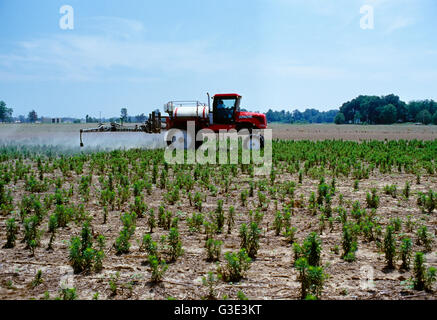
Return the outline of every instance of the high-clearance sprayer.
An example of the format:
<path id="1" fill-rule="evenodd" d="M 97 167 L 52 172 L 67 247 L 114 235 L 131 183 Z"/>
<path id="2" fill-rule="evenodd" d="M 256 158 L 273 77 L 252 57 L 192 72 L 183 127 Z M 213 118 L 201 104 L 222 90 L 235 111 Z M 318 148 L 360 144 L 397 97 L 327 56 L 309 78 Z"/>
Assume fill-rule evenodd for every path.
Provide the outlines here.
<path id="1" fill-rule="evenodd" d="M 202 129 L 209 129 L 217 133 L 221 130 L 228 130 L 235 129 L 238 131 L 242 129 L 247 129 L 250 134 L 248 143 L 253 147 L 258 146 L 262 148 L 264 144 L 263 136 L 252 134 L 252 129 L 267 129 L 267 124 L 266 115 L 259 113 L 241 111 L 240 106 L 241 96 L 235 93 L 223 94 L 217 94 L 212 97 L 213 101 L 213 105 L 211 109 L 210 96 L 208 92 L 208 104 L 202 103 L 198 101 L 170 101 L 164 105 L 164 110 L 169 116 L 161 116 L 159 110 L 153 111 L 145 122 L 140 125 L 130 126 L 114 123 L 107 125 L 100 124 L 97 128 L 85 129 L 80 129 L 80 146 L 83 146 L 82 133 L 99 132 L 129 132 L 160 133 L 164 130 L 179 129 L 183 136 L 183 140 L 174 135 L 166 144 L 172 144 L 176 147 L 188 148 L 196 140 L 195 137 L 191 137 L 187 130 L 187 125 L 189 121 L 193 121 L 195 125 L 195 134 Z"/>

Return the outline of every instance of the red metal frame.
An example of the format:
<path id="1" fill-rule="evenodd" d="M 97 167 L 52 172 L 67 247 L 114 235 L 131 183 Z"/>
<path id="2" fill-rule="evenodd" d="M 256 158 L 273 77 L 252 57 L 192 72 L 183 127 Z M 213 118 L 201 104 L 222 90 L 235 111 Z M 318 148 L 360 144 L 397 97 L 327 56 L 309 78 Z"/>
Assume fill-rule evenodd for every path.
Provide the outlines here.
<path id="1" fill-rule="evenodd" d="M 187 121 L 195 121 L 196 131 L 207 128 L 217 132 L 220 130 L 227 130 L 243 128 L 258 129 L 267 129 L 267 123 L 265 114 L 250 112 L 243 112 L 238 109 L 234 115 L 234 122 L 229 124 L 209 124 L 209 119 L 202 119 L 194 117 L 190 118 L 185 118 L 181 119 L 169 117 L 166 118 L 166 124 L 167 130 L 174 128 L 185 130 L 187 129 Z M 223 94 L 217 94 L 212 97 L 214 98 L 227 97 L 225 98 L 233 97 L 241 99 L 241 95 L 234 93 L 227 93 Z"/>

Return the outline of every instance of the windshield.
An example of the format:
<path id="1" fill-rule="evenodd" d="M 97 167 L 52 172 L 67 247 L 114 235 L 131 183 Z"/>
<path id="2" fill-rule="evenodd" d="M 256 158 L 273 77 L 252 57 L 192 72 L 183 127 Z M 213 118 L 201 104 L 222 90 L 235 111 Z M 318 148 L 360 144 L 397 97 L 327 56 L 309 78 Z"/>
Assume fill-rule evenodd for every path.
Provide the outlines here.
<path id="1" fill-rule="evenodd" d="M 217 106 L 218 108 L 231 109 L 235 107 L 236 99 L 234 98 L 218 98 L 217 101 Z"/>

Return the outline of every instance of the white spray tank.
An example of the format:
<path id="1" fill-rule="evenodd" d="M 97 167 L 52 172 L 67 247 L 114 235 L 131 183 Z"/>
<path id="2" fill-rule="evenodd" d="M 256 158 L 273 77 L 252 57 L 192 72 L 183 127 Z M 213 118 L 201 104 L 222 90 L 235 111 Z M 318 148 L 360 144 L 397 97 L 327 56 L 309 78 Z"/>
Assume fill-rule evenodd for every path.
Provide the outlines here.
<path id="1" fill-rule="evenodd" d="M 201 106 L 187 107 L 183 106 L 181 107 L 175 107 L 173 112 L 173 116 L 175 119 L 184 118 L 191 118 L 196 117 L 194 118 L 208 119 L 209 113 L 208 107 L 206 106 Z"/>
<path id="2" fill-rule="evenodd" d="M 166 112 L 175 119 L 188 118 L 192 118 L 209 119 L 209 107 L 197 101 L 171 101 L 164 105 L 164 111 Z"/>

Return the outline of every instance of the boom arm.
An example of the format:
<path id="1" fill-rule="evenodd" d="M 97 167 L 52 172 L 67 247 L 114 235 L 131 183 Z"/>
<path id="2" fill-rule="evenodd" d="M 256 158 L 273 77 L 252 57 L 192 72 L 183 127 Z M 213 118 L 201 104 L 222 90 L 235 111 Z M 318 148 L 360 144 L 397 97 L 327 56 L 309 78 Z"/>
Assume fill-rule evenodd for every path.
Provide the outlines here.
<path id="1" fill-rule="evenodd" d="M 82 147 L 84 146 L 82 138 L 82 133 L 99 132 L 133 132 L 156 133 L 161 133 L 161 129 L 163 128 L 161 113 L 155 111 L 150 114 L 148 119 L 144 123 L 140 125 L 130 126 L 125 126 L 112 122 L 108 125 L 101 124 L 96 128 L 80 129 L 80 146 Z"/>

